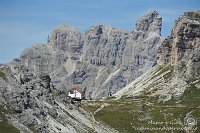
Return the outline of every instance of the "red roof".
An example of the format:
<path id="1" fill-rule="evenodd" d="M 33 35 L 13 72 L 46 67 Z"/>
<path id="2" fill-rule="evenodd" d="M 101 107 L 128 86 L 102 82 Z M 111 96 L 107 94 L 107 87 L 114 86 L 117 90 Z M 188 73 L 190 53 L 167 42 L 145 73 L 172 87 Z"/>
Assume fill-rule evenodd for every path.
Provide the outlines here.
<path id="1" fill-rule="evenodd" d="M 73 88 L 70 90 L 75 90 L 79 92 L 79 94 L 80 92 L 82 96 L 82 92 L 80 88 Z"/>

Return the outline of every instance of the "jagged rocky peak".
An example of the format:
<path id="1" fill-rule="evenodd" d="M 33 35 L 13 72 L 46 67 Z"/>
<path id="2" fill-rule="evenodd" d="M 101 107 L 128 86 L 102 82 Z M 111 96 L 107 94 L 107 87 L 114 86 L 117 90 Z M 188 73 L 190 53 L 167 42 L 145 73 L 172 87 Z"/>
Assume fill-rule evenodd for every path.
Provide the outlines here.
<path id="1" fill-rule="evenodd" d="M 158 33 L 156 34 L 161 35 L 162 17 L 161 19 L 161 17 L 157 11 L 153 10 L 151 11 L 150 11 L 142 17 L 138 19 L 136 23 L 136 28 L 134 28 L 138 31 L 144 32 L 147 33 Z"/>
<path id="2" fill-rule="evenodd" d="M 198 9 L 197 11 L 187 12 L 184 13 L 184 16 L 188 16 L 188 17 L 193 19 L 196 20 L 200 21 L 200 11 Z"/>
<path id="3" fill-rule="evenodd" d="M 103 31 L 105 26 L 103 25 L 96 25 L 92 26 L 91 28 L 89 28 L 88 32 L 95 34 L 93 35 L 98 35 L 103 34 Z"/>
<path id="4" fill-rule="evenodd" d="M 105 25 L 95 25 L 91 27 L 85 32 L 84 43 L 83 62 L 88 66 L 93 66 L 98 71 L 93 73 L 93 75 L 89 75 L 89 71 L 92 71 L 92 69 L 88 69 L 83 76 L 85 79 L 80 82 L 83 86 L 87 88 L 86 92 L 86 96 L 94 98 L 102 97 L 107 96 L 111 92 L 115 92 L 121 89 L 127 84 L 141 75 L 156 64 L 156 54 L 158 45 L 162 42 L 162 38 L 159 30 L 159 34 L 152 29 L 156 29 L 154 25 L 156 24 L 156 17 L 160 19 L 161 24 L 161 17 L 155 16 L 156 12 L 152 12 L 153 16 L 148 16 L 149 21 L 150 22 L 141 24 L 147 27 L 148 31 L 137 30 L 133 32 L 119 29 L 115 28 Z M 139 26 L 140 21 L 143 22 L 143 18 L 147 17 L 146 15 L 137 21 Z M 79 77 L 75 76 L 71 79 L 74 81 Z M 155 17 L 152 19 L 149 17 Z M 95 76 L 92 78 L 90 77 Z"/>
<path id="5" fill-rule="evenodd" d="M 165 64 L 170 62 L 174 67 L 175 71 L 177 71 L 181 76 L 181 72 L 187 74 L 187 76 L 192 76 L 200 74 L 200 57 L 199 53 L 200 49 L 200 21 L 199 17 L 200 15 L 200 11 L 195 11 L 193 12 L 187 12 L 185 13 L 176 20 L 171 32 L 171 34 L 162 44 L 158 51 L 158 56 L 157 54 L 159 64 Z"/>
<path id="6" fill-rule="evenodd" d="M 180 16 L 176 21 L 175 24 L 172 29 L 172 33 L 171 33 L 174 38 L 177 37 L 184 39 L 189 39 L 189 38 L 193 39 L 200 36 L 200 30 L 199 26 L 200 20 L 200 13 L 199 11 L 195 11 L 193 12 L 185 12 L 184 15 Z"/>
<path id="7" fill-rule="evenodd" d="M 82 34 L 81 34 L 79 30 L 69 25 L 60 25 L 56 27 L 51 34 L 50 38 L 48 38 L 48 44 L 54 48 L 52 49 L 58 49 L 69 52 L 73 52 L 78 53 L 82 50 L 83 44 Z"/>
<path id="8" fill-rule="evenodd" d="M 161 44 L 158 49 L 157 56 L 157 65 L 153 68 L 148 68 L 149 70 L 144 73 L 125 87 L 116 93 L 116 96 L 124 95 L 133 96 L 138 95 L 143 94 L 141 95 L 159 96 L 159 99 L 164 102 L 174 98 L 175 97 L 181 101 L 184 93 L 193 97 L 190 93 L 185 92 L 186 88 L 187 89 L 196 93 L 195 89 L 199 89 L 200 69 L 200 20 L 199 22 L 200 11 L 193 11 L 185 13 L 176 20 L 174 25 L 172 28 L 171 33 Z M 140 51 L 140 55 L 147 55 L 143 54 Z M 148 62 L 144 64 L 149 64 Z M 190 99 L 187 100 L 190 101 Z"/>
<path id="9" fill-rule="evenodd" d="M 117 66 L 115 65 L 121 63 L 119 58 L 121 57 L 122 53 L 123 50 L 125 46 L 125 42 L 127 38 L 130 33 L 119 29 L 113 28 L 111 26 L 103 25 L 95 25 L 91 27 L 85 32 L 84 49 L 83 60 L 88 63 L 99 66 Z"/>
<path id="10" fill-rule="evenodd" d="M 58 25 L 53 31 L 48 39 L 47 45 L 35 45 L 32 47 L 24 50 L 21 55 L 20 57 L 24 65 L 31 70 L 38 71 L 48 72 L 52 72 L 53 70 L 58 69 L 69 60 L 79 60 L 82 54 L 83 44 L 83 40 L 82 35 L 79 30 L 71 26 L 67 25 Z M 70 63 L 73 64 L 73 63 L 74 62 Z"/>
<path id="11" fill-rule="evenodd" d="M 87 88 L 86 95 L 92 94 L 92 98 L 107 96 L 110 91 L 114 92 L 120 89 L 130 82 L 138 77 L 147 70 L 155 65 L 156 59 L 156 53 L 158 45 L 162 42 L 162 37 L 160 36 L 161 18 L 156 11 L 151 11 L 138 20 L 137 23 L 136 31 L 133 32 L 115 28 L 107 25 L 97 24 L 91 27 L 82 35 L 79 30 L 69 25 L 60 25 L 55 28 L 48 39 L 48 45 L 36 46 L 24 51 L 21 56 L 22 62 L 29 70 L 40 71 L 47 73 L 49 73 L 56 87 L 60 89 L 64 89 L 79 86 L 82 88 Z M 147 29 L 143 30 L 145 26 Z"/>
<path id="12" fill-rule="evenodd" d="M 95 35 L 99 35 L 106 34 L 108 36 L 110 33 L 111 35 L 111 32 L 115 29 L 117 28 L 114 28 L 108 25 L 100 24 L 96 24 L 92 26 L 86 31 L 86 34 L 90 33 L 91 34 L 95 36 Z"/>

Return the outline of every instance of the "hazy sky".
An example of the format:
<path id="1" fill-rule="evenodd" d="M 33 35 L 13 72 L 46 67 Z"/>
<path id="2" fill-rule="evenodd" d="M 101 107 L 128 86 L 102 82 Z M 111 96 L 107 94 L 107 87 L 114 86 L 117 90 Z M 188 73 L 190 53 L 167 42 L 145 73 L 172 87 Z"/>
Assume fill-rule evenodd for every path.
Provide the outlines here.
<path id="1" fill-rule="evenodd" d="M 69 24 L 79 29 L 83 32 L 93 25 L 98 23 L 110 25 L 114 27 L 128 30 L 132 31 L 135 25 L 135 21 L 145 13 L 153 9 L 157 10 L 163 18 L 162 35 L 165 36 L 169 35 L 172 26 L 177 16 L 181 15 L 185 11 L 195 10 L 200 9 L 200 0 L 133 0 L 0 0 L 0 63 L 6 63 L 10 61 L 14 58 L 19 56 L 22 50 L 29 47 L 35 43 L 46 43 L 46 37 L 50 34 L 54 27 L 60 24 Z"/>

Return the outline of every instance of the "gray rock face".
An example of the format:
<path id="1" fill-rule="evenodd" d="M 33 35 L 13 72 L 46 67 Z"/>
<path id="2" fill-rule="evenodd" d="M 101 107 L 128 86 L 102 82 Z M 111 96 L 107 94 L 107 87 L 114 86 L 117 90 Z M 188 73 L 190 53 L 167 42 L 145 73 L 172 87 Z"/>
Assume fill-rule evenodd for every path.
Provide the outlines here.
<path id="1" fill-rule="evenodd" d="M 83 35 L 76 29 L 70 26 L 65 25 L 61 25 L 55 28 L 47 41 L 48 45 L 36 45 L 29 49 L 26 49 L 21 55 L 21 62 L 30 70 L 36 72 L 43 72 L 51 75 L 52 81 L 58 89 L 63 90 L 70 89 L 73 87 L 79 87 L 86 90 L 86 98 L 95 98 L 107 96 L 111 92 L 116 92 L 125 86 L 125 85 L 141 75 L 147 70 L 156 64 L 156 54 L 158 45 L 161 43 L 162 39 L 160 35 L 160 31 L 162 23 L 162 20 L 157 11 L 150 11 L 142 17 L 136 22 L 136 29 L 132 32 L 121 30 L 105 25 L 95 25 L 89 28 Z"/>
<path id="2" fill-rule="evenodd" d="M 94 84 L 89 87 L 86 95 L 89 95 L 92 91 L 91 95 L 95 98 L 98 97 L 107 96 L 111 92 L 116 92 L 122 88 L 128 83 L 138 77 L 142 74 L 147 70 L 152 67 L 156 64 L 156 54 L 159 43 L 161 43 L 162 39 L 160 35 L 160 31 L 162 20 L 157 11 L 151 11 L 138 20 L 136 26 L 136 31 L 132 32 L 125 31 L 113 28 L 109 26 L 101 25 L 97 25 L 90 28 L 85 34 L 86 40 L 85 38 L 83 57 L 83 62 L 87 64 L 94 65 L 98 69 L 98 73 L 96 73 Z M 91 80 L 86 84 L 90 84 Z M 144 27 L 148 27 L 145 30 Z M 95 86 L 92 89 L 91 86 Z"/>
<path id="3" fill-rule="evenodd" d="M 21 59 L 23 64 L 29 68 L 29 70 L 36 72 L 50 73 L 55 70 L 61 69 L 63 66 L 67 74 L 68 73 L 72 73 L 73 70 L 75 66 L 75 62 L 79 60 L 81 56 L 82 53 L 83 41 L 81 33 L 76 29 L 70 26 L 66 25 L 60 25 L 54 29 L 50 37 L 48 37 L 47 41 L 48 45 L 39 45 L 37 44 L 32 47 L 25 50 L 21 53 L 20 59 Z"/>
<path id="4" fill-rule="evenodd" d="M 86 98 L 98 98 L 107 96 L 118 91 L 123 95 L 124 90 L 120 91 L 124 86 L 128 95 L 132 86 L 133 88 L 133 94 L 154 84 L 157 88 L 165 87 L 161 92 L 159 89 L 157 94 L 174 93 L 180 91 L 184 92 L 186 84 L 181 78 L 172 77 L 175 80 L 170 80 L 163 83 L 163 76 L 159 75 L 156 79 L 151 71 L 141 77 L 137 78 L 155 65 L 156 61 L 161 65 L 169 63 L 174 67 L 167 68 L 175 72 L 176 76 L 199 77 L 200 73 L 200 58 L 199 54 L 200 50 L 200 11 L 186 13 L 177 20 L 169 37 L 163 41 L 160 35 L 160 30 L 162 22 L 161 18 L 156 11 L 150 11 L 136 22 L 136 29 L 132 32 L 121 30 L 105 25 L 95 25 L 88 29 L 83 35 L 76 29 L 70 26 L 64 25 L 56 27 L 49 38 L 46 45 L 35 45 L 31 48 L 24 50 L 19 59 L 15 59 L 7 65 L 0 65 L 0 107 L 5 107 L 15 111 L 15 115 L 9 114 L 10 121 L 14 121 L 12 124 L 22 132 L 32 132 L 28 127 L 33 126 L 36 131 L 44 133 L 53 132 L 57 133 L 66 131 L 71 132 L 81 132 L 85 133 L 90 132 L 116 132 L 116 131 L 92 120 L 86 112 L 79 110 L 68 102 L 67 91 L 73 87 L 80 87 L 85 93 Z M 172 91 L 166 88 L 175 88 L 178 84 L 181 87 Z M 167 70 L 168 74 L 171 71 Z"/>
<path id="5" fill-rule="evenodd" d="M 125 96 L 129 97 L 138 95 L 153 96 L 159 97 L 159 101 L 163 101 L 163 103 L 170 100 L 173 101 L 177 101 L 177 103 L 184 104 L 185 96 L 189 96 L 188 101 L 192 100 L 195 97 L 187 92 L 192 91 L 196 93 L 195 89 L 200 89 L 200 33 L 200 11 L 193 11 L 191 12 L 186 12 L 176 20 L 171 32 L 171 35 L 163 41 L 160 47 L 158 48 L 157 59 L 158 64 L 154 68 L 150 69 L 145 73 L 135 80 L 122 89 L 117 92 L 114 96 L 118 97 Z M 191 132 L 190 130 L 185 132 Z"/>
<path id="6" fill-rule="evenodd" d="M 122 61 L 121 62 L 122 58 L 123 52 L 126 45 L 126 41 L 128 38 L 130 33 L 125 31 L 113 28 L 109 26 L 101 25 L 94 25 L 96 26 L 92 26 L 85 34 L 85 39 L 84 48 L 83 61 L 87 63 L 87 64 L 91 64 L 97 66 L 115 67 L 114 66 L 118 67 L 121 65 Z"/>
<path id="7" fill-rule="evenodd" d="M 36 44 L 38 45 L 35 45 L 31 48 L 25 49 L 21 54 L 20 59 L 21 59 L 23 64 L 29 68 L 29 70 L 37 72 L 46 72 L 50 71 L 54 69 L 60 65 L 63 64 L 66 57 L 60 52 L 59 56 L 57 53 L 55 56 L 51 56 L 53 55 L 53 51 L 52 48 L 47 45 L 42 45 Z"/>
<path id="8" fill-rule="evenodd" d="M 188 77 L 195 77 L 199 75 L 200 73 L 200 58 L 199 54 L 200 50 L 200 16 L 200 11 L 195 11 L 193 12 L 187 12 L 185 13 L 177 19 L 172 29 L 171 34 L 162 44 L 158 51 L 158 63 L 161 64 L 165 64 L 171 62 L 171 65 L 174 66 L 174 71 L 176 74 L 178 76 L 184 75 Z"/>
<path id="9" fill-rule="evenodd" d="M 58 25 L 53 31 L 50 37 L 49 39 L 48 37 L 48 43 L 52 48 L 56 50 L 57 49 L 64 51 L 67 53 L 70 53 L 74 56 L 70 57 L 74 59 L 79 59 L 80 54 L 82 53 L 83 43 L 82 35 L 79 30 L 78 30 L 71 26 L 67 25 Z"/>
<path id="10" fill-rule="evenodd" d="M 39 74 L 32 73 L 23 66 L 15 62 L 13 62 L 8 65 L 0 65 L 0 73 L 1 71 L 0 80 L 0 108 L 4 107 L 7 110 L 9 110 L 6 115 L 7 119 L 17 128 L 18 128 L 21 133 L 28 132 L 32 133 L 32 129 L 34 129 L 34 132 L 43 133 L 47 133 L 52 132 L 56 133 L 65 132 L 83 133 L 94 132 L 101 132 L 105 133 L 112 132 L 118 132 L 114 130 L 99 123 L 95 123 L 92 119 L 90 115 L 85 112 L 79 112 L 78 108 L 68 102 L 67 95 L 67 91 L 62 91 L 55 89 L 52 84 L 51 79 L 49 75 Z M 24 77 L 20 79 L 18 83 L 18 77 Z M 10 114 L 11 110 L 14 112 Z"/>
<path id="11" fill-rule="evenodd" d="M 136 30 L 139 31 L 147 33 L 151 33 L 150 32 L 159 34 L 160 36 L 161 31 L 160 33 L 162 24 L 162 19 L 157 11 L 150 11 L 141 18 L 137 20 L 136 25 Z"/>

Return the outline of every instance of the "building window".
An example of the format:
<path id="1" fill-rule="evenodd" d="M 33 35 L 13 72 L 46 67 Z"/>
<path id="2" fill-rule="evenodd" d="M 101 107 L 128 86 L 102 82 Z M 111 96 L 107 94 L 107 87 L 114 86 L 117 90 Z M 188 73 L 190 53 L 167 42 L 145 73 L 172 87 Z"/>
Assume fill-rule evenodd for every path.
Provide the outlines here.
<path id="1" fill-rule="evenodd" d="M 70 94 L 74 94 L 74 91 L 72 90 L 71 89 Z"/>

